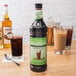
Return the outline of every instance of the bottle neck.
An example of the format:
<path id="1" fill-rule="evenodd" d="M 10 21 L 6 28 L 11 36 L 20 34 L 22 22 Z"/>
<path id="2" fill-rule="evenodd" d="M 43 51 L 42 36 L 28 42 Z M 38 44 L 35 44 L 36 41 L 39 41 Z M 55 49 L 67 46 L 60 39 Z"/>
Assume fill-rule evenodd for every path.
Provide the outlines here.
<path id="1" fill-rule="evenodd" d="M 5 13 L 8 14 L 8 7 L 5 7 Z"/>
<path id="2" fill-rule="evenodd" d="M 8 18 L 4 18 L 4 20 L 11 20 Z"/>
<path id="3" fill-rule="evenodd" d="M 5 8 L 4 20 L 9 20 L 8 9 L 7 5 Z"/>
<path id="4" fill-rule="evenodd" d="M 36 11 L 35 20 L 42 20 L 43 18 L 43 14 L 41 9 L 37 9 Z"/>

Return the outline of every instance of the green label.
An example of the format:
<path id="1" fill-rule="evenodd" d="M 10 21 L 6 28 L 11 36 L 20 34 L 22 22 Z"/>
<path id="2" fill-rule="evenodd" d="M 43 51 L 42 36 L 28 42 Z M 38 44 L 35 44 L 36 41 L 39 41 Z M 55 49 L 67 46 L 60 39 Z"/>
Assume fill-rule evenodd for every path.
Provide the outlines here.
<path id="1" fill-rule="evenodd" d="M 30 60 L 31 64 L 36 65 L 42 65 L 46 64 L 47 59 L 46 56 L 47 58 L 47 54 L 46 50 L 47 50 L 46 46 L 38 47 L 34 47 L 32 46 L 30 47 L 31 51 L 31 59 Z"/>
<path id="2" fill-rule="evenodd" d="M 30 43 L 31 45 L 40 46 L 48 44 L 47 43 L 47 38 L 45 37 L 41 38 L 37 38 L 31 37 L 30 39 Z"/>
<path id="3" fill-rule="evenodd" d="M 35 17 L 38 21 L 38 19 L 42 19 L 43 15 L 42 17 L 42 10 L 37 10 L 36 13 L 36 17 Z"/>

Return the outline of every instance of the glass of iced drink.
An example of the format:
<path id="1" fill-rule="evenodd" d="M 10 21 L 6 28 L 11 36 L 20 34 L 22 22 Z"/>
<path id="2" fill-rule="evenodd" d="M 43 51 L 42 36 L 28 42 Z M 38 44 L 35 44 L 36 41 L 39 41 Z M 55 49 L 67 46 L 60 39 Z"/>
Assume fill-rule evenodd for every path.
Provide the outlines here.
<path id="1" fill-rule="evenodd" d="M 58 27 L 60 28 L 54 28 L 54 44 L 55 54 L 60 54 L 60 55 L 64 54 L 65 50 L 64 52 L 65 49 L 66 41 L 67 34 L 67 30 L 62 28 L 63 27 Z"/>
<path id="2" fill-rule="evenodd" d="M 72 39 L 73 31 L 73 26 L 68 26 L 64 27 L 67 29 L 67 36 L 66 41 L 66 45 L 65 49 L 68 50 L 72 49 L 71 48 Z"/>
<path id="3" fill-rule="evenodd" d="M 59 27 L 60 23 L 53 23 L 55 24 L 47 28 L 47 44 L 50 45 L 54 45 L 54 28 Z"/>
<path id="4" fill-rule="evenodd" d="M 16 36 L 12 36 L 11 41 L 11 49 L 12 57 L 15 58 L 19 58 L 20 59 L 21 58 L 23 53 L 21 52 L 23 51 L 22 44 L 22 39 L 23 41 L 22 36 L 18 35 L 20 36 L 17 35 Z"/>

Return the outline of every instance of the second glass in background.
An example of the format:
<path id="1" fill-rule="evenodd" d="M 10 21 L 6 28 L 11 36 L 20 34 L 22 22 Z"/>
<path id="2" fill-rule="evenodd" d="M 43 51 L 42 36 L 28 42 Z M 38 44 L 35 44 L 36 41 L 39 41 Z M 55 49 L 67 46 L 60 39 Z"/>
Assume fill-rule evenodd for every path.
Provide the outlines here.
<path id="1" fill-rule="evenodd" d="M 66 45 L 65 49 L 68 50 L 72 49 L 71 48 L 72 40 L 73 30 L 73 26 L 65 26 L 65 28 L 67 31 L 67 36 L 66 41 Z"/>
<path id="2" fill-rule="evenodd" d="M 61 24 L 59 23 L 54 22 L 52 17 L 50 17 L 47 24 L 48 25 L 47 32 L 47 45 L 51 45 L 49 46 L 54 45 L 54 32 L 53 34 L 54 28 L 55 28 L 59 26 Z"/>
<path id="3" fill-rule="evenodd" d="M 54 44 L 55 54 L 64 54 L 65 47 L 66 43 L 67 31 L 68 30 L 61 28 L 63 27 L 58 27 L 60 28 L 54 28 Z"/>

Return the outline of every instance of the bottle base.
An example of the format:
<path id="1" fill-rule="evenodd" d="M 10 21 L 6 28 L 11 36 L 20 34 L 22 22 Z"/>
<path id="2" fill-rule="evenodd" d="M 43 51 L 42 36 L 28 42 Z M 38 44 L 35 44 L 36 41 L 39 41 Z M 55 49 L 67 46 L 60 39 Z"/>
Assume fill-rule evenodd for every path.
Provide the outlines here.
<path id="1" fill-rule="evenodd" d="M 35 72 L 43 72 L 47 70 L 47 65 L 46 64 L 44 65 L 39 66 L 33 65 L 31 63 L 30 68 L 31 70 Z"/>

